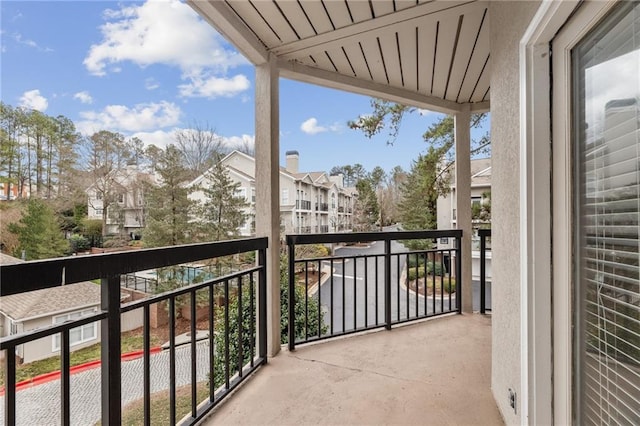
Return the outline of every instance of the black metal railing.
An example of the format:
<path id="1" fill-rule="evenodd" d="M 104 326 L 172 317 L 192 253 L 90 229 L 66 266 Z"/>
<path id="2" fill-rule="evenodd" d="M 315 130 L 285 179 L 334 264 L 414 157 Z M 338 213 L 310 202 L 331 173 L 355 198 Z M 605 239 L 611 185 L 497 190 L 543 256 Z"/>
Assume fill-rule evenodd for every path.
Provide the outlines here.
<path id="1" fill-rule="evenodd" d="M 136 274 L 125 274 L 121 276 L 121 286 L 128 289 L 139 291 L 146 293 L 156 293 L 157 285 L 157 280 L 155 279 L 137 276 Z"/>
<path id="2" fill-rule="evenodd" d="M 491 311 L 491 307 L 487 307 L 487 280 L 486 267 L 487 253 L 490 248 L 487 244 L 487 239 L 491 239 L 491 229 L 478 229 L 478 235 L 480 238 L 480 313 L 484 315 L 487 311 Z"/>
<path id="3" fill-rule="evenodd" d="M 16 348 L 39 339 L 60 335 L 60 424 L 69 425 L 74 417 L 71 391 L 70 381 L 71 331 L 84 325 L 101 321 L 101 410 L 97 408 L 96 418 L 91 423 L 101 419 L 103 425 L 122 424 L 122 387 L 125 363 L 121 361 L 121 328 L 123 315 L 142 310 L 143 336 L 142 365 L 127 363 L 129 381 L 133 377 L 142 387 L 144 418 L 138 420 L 145 425 L 151 423 L 152 381 L 151 360 L 158 360 L 150 348 L 151 309 L 160 307 L 168 323 L 169 340 L 160 371 L 156 368 L 152 374 L 168 374 L 169 422 L 174 425 L 177 419 L 177 364 L 187 365 L 186 381 L 190 396 L 190 409 L 181 424 L 194 424 L 200 420 L 257 368 L 266 362 L 266 259 L 267 237 L 213 243 L 195 244 L 163 248 L 36 261 L 3 266 L 0 297 L 101 278 L 101 310 L 93 315 L 0 339 L 0 350 L 5 354 L 4 425 L 15 425 L 17 412 L 25 416 L 26 408 L 21 410 L 18 402 L 24 402 L 26 406 L 33 406 L 39 401 L 24 401 L 16 396 Z M 121 275 L 154 268 L 166 268 L 187 262 L 218 258 L 246 253 L 250 256 L 257 252 L 257 261 L 228 274 L 120 306 Z M 189 314 L 190 351 L 179 349 L 179 361 L 176 337 L 177 305 L 186 303 Z M 202 313 L 207 326 L 205 339 L 196 343 L 198 315 Z M 196 394 L 204 386 L 207 395 L 199 402 Z"/>
<path id="4" fill-rule="evenodd" d="M 296 207 L 297 209 L 306 210 L 311 210 L 311 201 L 307 200 L 296 200 Z"/>
<path id="5" fill-rule="evenodd" d="M 461 311 L 461 294 L 460 243 L 462 235 L 462 230 L 435 231 L 370 232 L 366 233 L 298 235 L 287 235 L 289 287 L 288 308 L 289 315 L 288 344 L 290 350 L 295 350 L 295 345 L 382 327 L 389 329 L 393 325 L 429 317 Z M 338 249 L 341 254 L 316 258 L 296 258 L 296 247 L 310 244 L 351 244 Z M 456 239 L 456 248 L 438 249 L 408 249 L 409 241 L 420 242 L 419 246 L 431 246 L 430 242 L 441 237 Z"/>
<path id="6" fill-rule="evenodd" d="M 316 209 L 317 211 L 326 212 L 328 211 L 328 203 L 316 203 Z"/>

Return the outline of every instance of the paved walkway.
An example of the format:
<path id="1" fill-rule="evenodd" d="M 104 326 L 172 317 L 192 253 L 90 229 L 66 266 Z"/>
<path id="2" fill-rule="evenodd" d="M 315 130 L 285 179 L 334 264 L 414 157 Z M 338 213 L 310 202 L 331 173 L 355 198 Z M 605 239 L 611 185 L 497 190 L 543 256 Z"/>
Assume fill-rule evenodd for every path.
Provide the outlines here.
<path id="1" fill-rule="evenodd" d="M 37 425 L 60 425 L 60 380 L 55 380 L 50 382 L 17 392 L 16 408 L 17 406 L 16 424 L 32 426 Z M 101 417 L 101 389 L 100 368 L 71 375 L 71 425 L 94 425 Z M 123 406 L 143 397 L 143 358 L 122 362 L 122 394 Z M 169 350 L 151 356 L 151 393 L 169 389 Z M 191 355 L 190 344 L 176 348 L 176 383 L 178 387 L 190 384 L 191 376 Z M 207 340 L 197 343 L 197 381 L 207 380 L 209 371 L 209 344 Z M 0 397 L 0 425 L 4 425 L 4 397 Z"/>

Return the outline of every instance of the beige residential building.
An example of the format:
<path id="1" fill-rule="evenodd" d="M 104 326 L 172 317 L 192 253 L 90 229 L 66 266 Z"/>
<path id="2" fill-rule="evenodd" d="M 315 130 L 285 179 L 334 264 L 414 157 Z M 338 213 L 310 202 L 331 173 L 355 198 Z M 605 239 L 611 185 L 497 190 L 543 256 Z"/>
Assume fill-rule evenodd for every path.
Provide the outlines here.
<path id="1" fill-rule="evenodd" d="M 486 203 L 490 203 L 491 181 L 491 158 L 471 159 L 471 184 L 470 188 L 471 205 L 481 205 Z M 450 192 L 444 196 L 438 197 L 437 208 L 438 221 L 437 229 L 457 229 L 457 214 L 456 210 L 457 202 L 457 196 L 455 177 L 455 162 L 451 167 L 451 175 Z M 481 226 L 487 226 L 491 223 L 483 223 L 478 220 L 473 220 L 472 251 L 472 278 L 477 281 L 480 277 L 480 240 L 477 234 L 477 229 Z M 453 248 L 453 242 L 447 239 L 440 239 L 438 242 L 438 248 L 442 249 L 449 248 Z M 487 252 L 486 274 L 487 278 L 491 279 L 491 252 Z"/>
<path id="2" fill-rule="evenodd" d="M 353 222 L 353 207 L 356 196 L 355 188 L 344 188 L 342 175 L 330 176 L 324 172 L 299 172 L 299 152 L 290 150 L 286 154 L 286 167 L 280 167 L 279 177 L 280 195 L 280 222 L 281 234 L 338 232 L 350 230 Z M 240 229 L 241 236 L 249 236 L 255 233 L 255 158 L 238 151 L 233 151 L 221 160 L 233 181 L 240 184 L 237 194 L 244 197 L 249 205 L 245 210 L 248 219 Z M 190 185 L 207 186 L 207 180 L 205 173 L 190 183 Z M 198 190 L 189 195 L 191 199 L 203 202 L 205 196 L 203 190 Z"/>
<path id="3" fill-rule="evenodd" d="M 107 178 L 95 182 L 86 189 L 88 200 L 88 219 L 99 220 L 103 219 L 104 197 L 112 197 L 111 202 L 107 208 L 107 234 L 111 235 L 120 233 L 138 235 L 144 227 L 144 182 L 152 181 L 152 175 L 142 171 L 136 165 L 129 165 L 122 169 L 111 172 Z"/>

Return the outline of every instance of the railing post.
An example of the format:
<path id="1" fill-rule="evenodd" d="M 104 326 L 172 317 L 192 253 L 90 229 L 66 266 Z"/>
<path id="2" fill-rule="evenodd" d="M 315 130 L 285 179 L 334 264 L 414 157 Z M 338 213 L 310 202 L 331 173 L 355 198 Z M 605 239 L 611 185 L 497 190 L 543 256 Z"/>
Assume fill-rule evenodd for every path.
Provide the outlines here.
<path id="1" fill-rule="evenodd" d="M 391 330 L 391 241 L 388 237 L 384 239 L 385 247 L 385 276 L 384 280 L 385 290 L 385 327 L 387 330 Z"/>
<path id="2" fill-rule="evenodd" d="M 107 312 L 107 318 L 101 320 L 101 359 L 102 425 L 121 425 L 121 328 L 120 305 L 120 276 L 116 275 L 101 279 L 101 310 Z"/>
<path id="3" fill-rule="evenodd" d="M 486 311 L 486 275 L 486 264 L 485 266 L 486 258 L 486 236 L 484 232 L 479 232 L 480 238 L 480 313 L 485 315 Z"/>
<path id="4" fill-rule="evenodd" d="M 289 262 L 288 269 L 288 276 L 289 280 L 288 291 L 288 345 L 289 351 L 295 351 L 295 302 L 295 243 L 290 239 L 287 240 L 288 248 L 288 258 Z"/>
<path id="5" fill-rule="evenodd" d="M 267 264 L 267 260 L 266 249 L 260 249 L 258 252 L 258 262 L 260 266 L 260 269 L 258 281 L 258 298 L 259 320 L 259 329 L 258 348 L 259 356 L 266 365 L 267 361 L 267 270 L 266 272 Z"/>
<path id="6" fill-rule="evenodd" d="M 457 312 L 460 314 L 462 313 L 462 258 L 462 237 L 456 237 L 456 293 Z"/>
<path id="7" fill-rule="evenodd" d="M 16 424 L 15 418 L 16 412 L 16 347 L 12 345 L 7 348 L 5 355 L 5 367 L 4 371 L 5 375 L 5 385 L 4 408 L 4 424 L 8 426 L 12 426 Z"/>

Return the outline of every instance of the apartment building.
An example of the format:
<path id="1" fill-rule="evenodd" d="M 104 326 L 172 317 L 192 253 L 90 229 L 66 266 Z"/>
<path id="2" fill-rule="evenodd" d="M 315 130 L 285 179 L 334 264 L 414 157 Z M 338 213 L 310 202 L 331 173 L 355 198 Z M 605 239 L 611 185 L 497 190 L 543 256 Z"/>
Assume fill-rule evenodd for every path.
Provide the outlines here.
<path id="1" fill-rule="evenodd" d="M 303 233 L 317 233 L 338 232 L 350 230 L 352 226 L 353 206 L 357 194 L 354 188 L 344 188 L 342 175 L 330 176 L 324 172 L 299 172 L 299 152 L 289 150 L 286 154 L 286 165 L 280 168 L 279 175 L 280 197 L 280 234 Z M 247 220 L 240 230 L 241 236 L 249 236 L 255 234 L 255 195 L 256 191 L 255 170 L 255 158 L 238 151 L 233 151 L 221 160 L 231 179 L 239 184 L 238 195 L 244 197 L 249 205 L 245 210 Z M 193 180 L 190 185 L 207 185 L 206 173 Z M 202 190 L 193 192 L 190 196 L 192 200 L 203 201 L 205 196 Z"/>
<path id="2" fill-rule="evenodd" d="M 138 235 L 144 225 L 144 182 L 153 181 L 152 175 L 142 171 L 135 165 L 129 165 L 122 169 L 112 171 L 107 177 L 100 179 L 92 184 L 85 190 L 88 198 L 88 219 L 102 220 L 105 207 L 107 208 L 106 220 L 107 234 L 111 235 L 120 233 Z"/>

